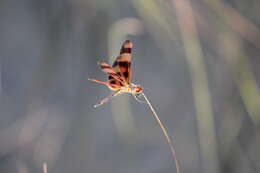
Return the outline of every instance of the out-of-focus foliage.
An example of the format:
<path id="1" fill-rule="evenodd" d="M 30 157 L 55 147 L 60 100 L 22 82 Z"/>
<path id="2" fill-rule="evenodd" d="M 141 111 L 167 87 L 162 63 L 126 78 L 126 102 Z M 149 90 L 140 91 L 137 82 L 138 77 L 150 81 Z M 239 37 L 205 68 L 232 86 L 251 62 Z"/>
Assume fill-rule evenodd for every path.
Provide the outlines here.
<path id="1" fill-rule="evenodd" d="M 119 52 L 120 46 L 124 39 L 129 39 L 134 43 L 133 56 L 133 81 L 142 85 L 146 94 L 151 100 L 162 120 L 166 125 L 169 133 L 174 142 L 182 172 L 227 173 L 253 173 L 260 172 L 260 133 L 259 129 L 260 123 L 260 28 L 260 0 L 203 0 L 199 1 L 183 0 L 130 0 L 126 1 L 108 0 L 9 0 L 0 2 L 0 173 L 41 173 L 44 161 L 48 164 L 49 173 L 55 172 L 70 173 L 93 172 L 119 173 L 146 172 L 176 172 L 169 148 L 154 118 L 146 105 L 137 102 L 129 95 L 116 97 L 113 101 L 94 110 L 93 105 L 109 94 L 109 89 L 87 81 L 88 76 L 106 81 L 106 75 L 102 73 L 95 63 L 98 61 L 113 62 Z"/>

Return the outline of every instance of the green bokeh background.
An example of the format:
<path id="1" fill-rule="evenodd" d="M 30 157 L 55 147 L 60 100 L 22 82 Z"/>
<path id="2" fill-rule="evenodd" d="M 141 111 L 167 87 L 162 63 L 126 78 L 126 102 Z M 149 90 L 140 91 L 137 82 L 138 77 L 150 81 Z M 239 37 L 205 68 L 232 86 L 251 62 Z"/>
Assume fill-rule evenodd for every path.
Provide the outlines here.
<path id="1" fill-rule="evenodd" d="M 146 94 L 164 123 L 175 146 L 182 173 L 260 173 L 260 93 L 259 89 L 260 75 L 260 0 L 202 0 L 198 1 L 184 0 L 23 0 L 1 0 L 0 5 L 0 173 L 42 173 L 42 163 L 47 162 L 49 173 L 134 173 L 172 173 L 176 171 L 168 145 L 157 123 L 148 107 L 138 102 L 130 95 L 117 96 L 113 101 L 96 109 L 92 107 L 111 92 L 105 87 L 86 81 L 88 77 L 106 80 L 106 76 L 97 66 L 96 61 L 106 61 L 112 63 L 118 54 L 122 42 L 129 38 L 134 44 L 132 63 L 133 73 L 133 82 L 142 85 Z"/>

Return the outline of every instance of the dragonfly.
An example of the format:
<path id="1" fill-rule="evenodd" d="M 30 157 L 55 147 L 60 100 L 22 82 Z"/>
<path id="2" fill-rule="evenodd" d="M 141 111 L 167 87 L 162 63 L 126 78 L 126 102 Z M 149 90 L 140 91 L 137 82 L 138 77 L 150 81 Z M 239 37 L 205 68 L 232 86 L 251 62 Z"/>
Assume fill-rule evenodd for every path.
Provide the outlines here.
<path id="1" fill-rule="evenodd" d="M 110 100 L 114 97 L 121 94 L 125 93 L 129 93 L 133 95 L 136 99 L 137 101 L 148 104 L 156 119 L 160 126 L 170 148 L 172 155 L 177 171 L 177 173 L 180 173 L 180 167 L 177 158 L 174 146 L 168 134 L 164 125 L 157 114 L 149 101 L 143 92 L 143 88 L 139 85 L 137 85 L 133 83 L 131 83 L 132 76 L 131 63 L 133 43 L 129 40 L 125 40 L 121 47 L 119 56 L 116 59 L 111 67 L 108 63 L 104 62 L 98 62 L 98 64 L 103 72 L 105 72 L 108 76 L 108 80 L 106 81 L 102 81 L 95 79 L 87 79 L 90 80 L 90 81 L 105 85 L 110 89 L 114 91 L 112 94 L 105 98 L 101 100 L 98 104 L 94 105 L 94 107 L 97 107 L 102 105 Z M 142 97 L 145 99 L 145 102 L 139 99 Z"/>
<path id="2" fill-rule="evenodd" d="M 99 67 L 100 66 L 101 70 L 107 74 L 108 74 L 108 80 L 106 81 L 102 81 L 95 79 L 88 79 L 88 80 L 105 85 L 110 89 L 114 91 L 112 94 L 105 98 L 101 100 L 98 104 L 94 105 L 94 107 L 97 107 L 102 105 L 110 100 L 114 97 L 119 95 L 123 93 L 129 93 L 133 95 L 139 102 L 144 102 L 139 99 L 141 95 L 140 95 L 143 89 L 140 85 L 137 85 L 133 83 L 131 83 L 132 75 L 131 64 L 132 52 L 133 44 L 130 40 L 126 40 L 122 45 L 122 46 L 120 50 L 120 54 L 116 59 L 111 67 L 108 63 L 104 62 L 98 62 Z"/>

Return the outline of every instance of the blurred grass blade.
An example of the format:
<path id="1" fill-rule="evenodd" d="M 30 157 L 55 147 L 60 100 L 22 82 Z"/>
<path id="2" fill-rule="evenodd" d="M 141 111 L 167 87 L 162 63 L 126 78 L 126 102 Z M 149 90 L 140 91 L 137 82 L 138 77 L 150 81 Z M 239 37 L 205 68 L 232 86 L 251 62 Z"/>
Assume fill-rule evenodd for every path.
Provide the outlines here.
<path id="1" fill-rule="evenodd" d="M 230 66 L 232 71 L 241 96 L 244 103 L 247 111 L 249 115 L 253 122 L 257 125 L 259 125 L 260 121 L 260 91 L 255 77 L 251 69 L 252 69 L 250 64 L 248 60 L 245 56 L 243 52 L 244 51 L 239 51 L 237 50 L 242 50 L 239 40 L 233 35 L 229 32 L 227 32 L 222 35 L 220 43 L 222 52 L 223 52 L 225 60 L 227 61 L 229 66 Z"/>
<path id="2" fill-rule="evenodd" d="M 202 155 L 204 172 L 211 173 L 219 173 L 219 163 L 217 153 L 217 145 L 216 141 L 214 120 L 211 101 L 206 71 L 199 39 L 192 9 L 189 0 L 183 0 L 181 1 L 177 0 L 173 0 L 173 5 L 175 8 L 178 21 L 181 32 L 185 53 L 187 58 L 188 66 L 190 71 L 192 82 L 192 86 L 194 99 L 194 103 L 196 108 L 197 119 L 199 134 L 201 151 Z"/>

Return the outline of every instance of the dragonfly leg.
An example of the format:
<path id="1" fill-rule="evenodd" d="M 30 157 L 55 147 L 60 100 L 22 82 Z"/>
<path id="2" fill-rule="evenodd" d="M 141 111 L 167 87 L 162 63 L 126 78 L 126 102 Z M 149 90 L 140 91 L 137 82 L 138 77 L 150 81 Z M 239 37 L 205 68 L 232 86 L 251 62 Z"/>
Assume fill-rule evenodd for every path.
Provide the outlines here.
<path id="1" fill-rule="evenodd" d="M 95 108 L 100 106 L 112 99 L 114 97 L 120 94 L 120 90 L 117 90 L 117 91 L 113 93 L 107 97 L 101 100 L 100 103 L 99 103 L 93 106 L 95 107 Z"/>

